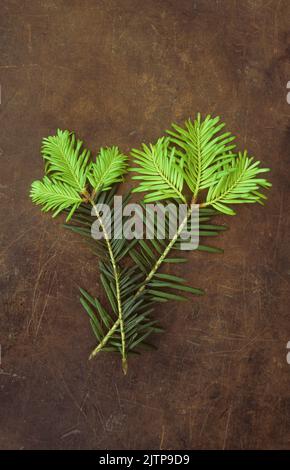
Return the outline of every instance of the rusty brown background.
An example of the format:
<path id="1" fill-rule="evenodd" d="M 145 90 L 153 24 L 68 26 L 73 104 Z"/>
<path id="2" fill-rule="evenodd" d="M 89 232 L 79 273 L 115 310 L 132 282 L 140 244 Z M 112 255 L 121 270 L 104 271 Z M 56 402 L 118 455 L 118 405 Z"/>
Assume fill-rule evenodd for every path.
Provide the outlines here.
<path id="1" fill-rule="evenodd" d="M 286 85 L 290 77 L 290 2 L 286 0 L 200 1 L 170 0 L 1 0 L 1 106 L 1 281 L 1 298 L 0 445 L 2 449 L 124 449 L 289 448 L 289 388 L 290 366 L 286 361 L 286 343 L 290 340 L 289 277 L 289 106 L 286 100 Z M 214 242 L 225 250 L 225 255 L 191 254 L 189 263 L 177 269 L 194 285 L 207 289 L 207 295 L 184 304 L 172 303 L 158 309 L 157 315 L 167 331 L 155 341 L 160 349 L 130 360 L 128 376 L 124 377 L 116 356 L 104 355 L 89 363 L 88 355 L 95 343 L 87 318 L 78 301 L 77 285 L 85 286 L 92 292 L 99 293 L 97 264 L 87 248 L 61 227 L 61 220 L 53 220 L 31 204 L 28 194 L 31 181 L 42 176 L 43 168 L 39 150 L 42 137 L 54 133 L 57 127 L 75 130 L 94 152 L 101 146 L 116 144 L 125 152 L 144 141 L 153 141 L 174 121 L 181 123 L 198 111 L 221 116 L 236 136 L 241 149 L 246 148 L 267 166 L 271 166 L 272 189 L 265 207 L 238 207 L 238 216 L 229 219 L 230 230 Z"/>

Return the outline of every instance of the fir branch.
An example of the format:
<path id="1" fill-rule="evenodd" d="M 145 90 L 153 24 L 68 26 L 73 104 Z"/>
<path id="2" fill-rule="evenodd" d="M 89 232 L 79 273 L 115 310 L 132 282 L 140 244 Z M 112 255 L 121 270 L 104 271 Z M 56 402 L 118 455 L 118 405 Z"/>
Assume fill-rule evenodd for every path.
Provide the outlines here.
<path id="1" fill-rule="evenodd" d="M 122 364 L 124 374 L 127 370 L 127 361 L 126 340 L 123 316 L 124 316 L 120 292 L 120 268 L 117 262 L 117 256 L 103 220 L 94 201 L 97 191 L 107 191 L 113 185 L 120 181 L 126 170 L 126 157 L 120 153 L 117 147 L 101 149 L 95 163 L 89 163 L 89 152 L 85 149 L 81 151 L 82 144 L 81 140 L 76 140 L 74 135 L 68 131 L 58 130 L 56 135 L 43 139 L 42 152 L 43 156 L 46 161 L 46 172 L 49 176 L 45 176 L 42 181 L 33 182 L 31 188 L 31 197 L 34 203 L 43 205 L 42 211 L 53 210 L 53 217 L 66 210 L 70 212 L 67 217 L 67 222 L 82 202 L 91 204 L 102 229 L 114 280 L 114 289 L 116 296 L 116 307 L 120 328 Z M 95 332 L 99 331 L 96 319 L 92 326 Z M 104 273 L 102 278 L 105 289 L 108 285 Z M 86 189 L 89 183 L 93 186 L 91 190 Z M 110 291 L 108 286 L 107 294 L 109 297 Z"/>
<path id="2" fill-rule="evenodd" d="M 245 153 L 235 153 L 234 137 L 228 132 L 222 132 L 224 124 L 209 116 L 204 119 L 198 114 L 194 122 L 187 121 L 184 128 L 173 124 L 174 131 L 168 131 L 170 137 L 159 139 L 156 144 L 147 146 L 143 143 L 142 150 L 131 151 L 137 166 L 130 169 L 138 174 L 132 178 L 140 182 L 133 192 L 145 192 L 144 202 L 167 200 L 186 203 L 187 212 L 171 240 L 134 240 L 129 243 L 124 239 L 111 240 L 107 228 L 107 224 L 98 210 L 97 202 L 112 200 L 112 193 L 103 193 L 122 180 L 127 165 L 126 158 L 116 147 L 101 149 L 94 163 L 89 163 L 89 151 L 82 149 L 82 142 L 78 140 L 68 131 L 57 131 L 57 135 L 44 139 L 42 149 L 47 174 L 42 181 L 35 181 L 30 189 L 33 202 L 42 205 L 44 211 L 53 210 L 53 217 L 62 211 L 68 212 L 67 221 L 72 217 L 78 222 L 69 228 L 90 239 L 90 211 L 86 205 L 91 204 L 103 232 L 104 240 L 94 241 L 94 250 L 105 260 L 100 262 L 100 278 L 112 310 L 110 314 L 99 301 L 81 288 L 81 302 L 89 316 L 92 328 L 98 341 L 98 346 L 91 352 L 90 359 L 101 351 L 116 351 L 121 354 L 123 371 L 127 373 L 127 354 L 138 351 L 139 346 L 149 346 L 147 339 L 150 333 L 162 331 L 151 318 L 152 306 L 156 301 L 185 300 L 177 291 L 199 295 L 204 291 L 187 285 L 182 277 L 158 273 L 164 262 L 184 262 L 184 258 L 168 257 L 173 249 L 180 249 L 182 231 L 188 225 L 192 208 L 206 189 L 207 194 L 200 203 L 200 236 L 216 236 L 225 227 L 208 223 L 209 217 L 217 212 L 233 215 L 230 204 L 262 202 L 267 197 L 259 191 L 272 185 L 258 175 L 269 170 L 258 166 L 260 162 L 255 162 Z M 120 261 L 128 252 L 134 262 L 134 266 L 122 268 Z M 198 251 L 221 252 L 216 248 L 199 244 Z M 187 204 L 186 187 L 191 191 L 191 202 Z"/>

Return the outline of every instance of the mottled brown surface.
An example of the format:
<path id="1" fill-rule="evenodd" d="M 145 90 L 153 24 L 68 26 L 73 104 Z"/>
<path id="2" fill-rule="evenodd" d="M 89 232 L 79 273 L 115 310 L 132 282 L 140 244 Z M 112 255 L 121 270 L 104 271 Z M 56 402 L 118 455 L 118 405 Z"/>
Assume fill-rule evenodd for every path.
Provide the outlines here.
<path id="1" fill-rule="evenodd" d="M 71 449 L 94 448 L 108 449 L 265 448 L 289 448 L 289 426 L 290 410 L 289 389 L 290 367 L 286 361 L 286 342 L 290 340 L 289 277 L 289 106 L 286 101 L 286 84 L 290 77 L 290 2 L 286 0 L 211 1 L 163 0 L 1 0 L 1 87 L 1 302 L 0 319 L 2 354 L 2 367 L 0 379 L 0 447 L 16 449 Z M 207 296 L 185 304 L 172 303 L 159 309 L 158 314 L 167 331 L 158 340 L 159 350 L 130 360 L 128 376 L 124 378 L 117 357 L 105 354 L 89 364 L 88 355 L 95 343 L 87 319 L 78 302 L 77 283 L 97 293 L 99 289 L 96 261 L 73 235 L 64 231 L 60 222 L 42 214 L 27 198 L 31 181 L 41 176 L 43 171 L 39 150 L 42 136 L 54 132 L 57 127 L 74 129 L 94 151 L 101 145 L 118 144 L 126 153 L 133 146 L 156 139 L 174 121 L 181 122 L 198 111 L 221 115 L 235 134 L 241 148 L 247 147 L 256 157 L 272 168 L 271 178 L 273 185 L 266 207 L 240 207 L 238 216 L 230 219 L 231 230 L 214 242 L 225 249 L 225 255 L 190 254 L 190 263 L 177 269 L 196 286 L 206 288 Z"/>

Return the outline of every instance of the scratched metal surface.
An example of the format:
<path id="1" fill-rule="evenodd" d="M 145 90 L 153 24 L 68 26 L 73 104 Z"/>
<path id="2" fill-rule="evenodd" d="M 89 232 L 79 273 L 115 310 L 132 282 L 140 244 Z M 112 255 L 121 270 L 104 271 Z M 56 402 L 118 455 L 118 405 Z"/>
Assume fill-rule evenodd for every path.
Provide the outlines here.
<path id="1" fill-rule="evenodd" d="M 22 0 L 1 0 L 1 56 L 0 60 L 1 92 L 1 187 L 1 300 L 0 321 L 2 356 L 0 391 L 1 449 L 74 449 L 91 448 L 122 449 L 289 448 L 289 366 L 286 361 L 286 345 L 290 337 L 289 300 L 289 106 L 286 101 L 286 84 L 290 77 L 290 4 L 287 0 L 276 1 L 98 0 Z M 206 288 L 207 296 L 184 304 L 172 303 L 158 309 L 157 315 L 167 331 L 156 341 L 160 349 L 130 360 L 128 376 L 124 378 L 117 357 L 105 354 L 89 364 L 88 355 L 95 343 L 87 319 L 78 302 L 77 283 L 99 293 L 97 266 L 87 249 L 61 227 L 61 221 L 42 214 L 27 198 L 31 181 L 41 176 L 43 171 L 39 151 L 41 138 L 55 131 L 57 127 L 76 130 L 94 152 L 101 145 L 117 144 L 126 152 L 134 146 L 154 140 L 174 121 L 180 122 L 198 112 L 221 115 L 236 136 L 239 144 L 272 168 L 271 179 L 273 186 L 266 207 L 239 207 L 238 216 L 229 220 L 230 230 L 214 242 L 225 249 L 224 256 L 191 253 L 188 264 L 176 269 L 196 286 Z"/>

